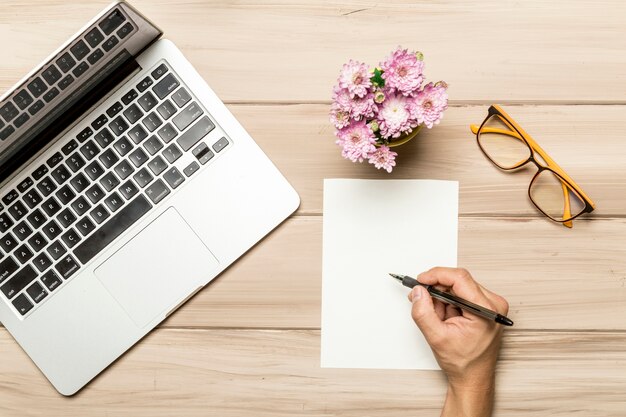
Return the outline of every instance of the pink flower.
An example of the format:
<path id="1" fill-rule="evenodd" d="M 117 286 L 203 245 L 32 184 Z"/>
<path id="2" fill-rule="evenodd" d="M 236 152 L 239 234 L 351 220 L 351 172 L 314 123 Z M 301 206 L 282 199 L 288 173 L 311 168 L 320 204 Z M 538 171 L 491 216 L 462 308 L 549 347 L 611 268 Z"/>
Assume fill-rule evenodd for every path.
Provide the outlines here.
<path id="1" fill-rule="evenodd" d="M 369 93 L 362 97 L 356 97 L 352 98 L 350 105 L 351 105 L 351 111 L 350 113 L 352 118 L 359 120 L 364 117 L 368 118 L 372 118 L 378 110 L 378 107 L 374 101 L 374 93 Z"/>
<path id="2" fill-rule="evenodd" d="M 352 98 L 350 94 L 347 89 L 340 88 L 339 86 L 333 86 L 333 104 L 337 106 L 341 110 L 347 113 L 350 113 L 352 108 Z"/>
<path id="3" fill-rule="evenodd" d="M 401 95 L 388 95 L 383 103 L 378 115 L 379 127 L 382 137 L 386 139 L 399 137 L 403 133 L 410 133 L 412 129 L 418 125 L 417 121 L 411 117 L 411 108 L 409 99 Z"/>
<path id="4" fill-rule="evenodd" d="M 423 61 L 418 60 L 415 53 L 409 53 L 407 49 L 402 50 L 399 46 L 380 66 L 383 71 L 382 77 L 385 81 L 385 87 L 396 90 L 405 96 L 412 96 L 418 90 L 422 83 L 423 79 Z"/>
<path id="5" fill-rule="evenodd" d="M 395 158 L 398 153 L 391 151 L 389 147 L 383 145 L 376 149 L 377 150 L 369 155 L 369 163 L 373 164 L 378 169 L 384 168 L 388 173 L 391 173 L 393 167 L 396 165 Z"/>
<path id="6" fill-rule="evenodd" d="M 365 96 L 371 86 L 370 76 L 366 64 L 351 60 L 343 66 L 338 81 L 340 87 L 347 90 L 353 98 L 355 96 L 361 97 Z"/>
<path id="7" fill-rule="evenodd" d="M 412 117 L 416 119 L 419 124 L 423 124 L 430 128 L 439 123 L 443 116 L 443 112 L 447 109 L 448 96 L 446 91 L 447 85 L 443 81 L 435 84 L 431 83 L 424 86 L 423 90 L 418 93 L 413 100 L 411 107 L 411 111 Z"/>
<path id="8" fill-rule="evenodd" d="M 358 122 L 353 122 L 347 127 L 337 132 L 338 140 L 335 142 L 342 147 L 342 156 L 354 162 L 361 162 L 369 156 L 369 154 L 376 150 L 375 143 L 375 137 L 370 127 L 366 125 L 365 121 L 356 121 Z"/>
<path id="9" fill-rule="evenodd" d="M 335 103 L 331 106 L 330 119 L 331 123 L 338 129 L 342 129 L 350 124 L 350 117 L 349 113 L 348 113 Z"/>

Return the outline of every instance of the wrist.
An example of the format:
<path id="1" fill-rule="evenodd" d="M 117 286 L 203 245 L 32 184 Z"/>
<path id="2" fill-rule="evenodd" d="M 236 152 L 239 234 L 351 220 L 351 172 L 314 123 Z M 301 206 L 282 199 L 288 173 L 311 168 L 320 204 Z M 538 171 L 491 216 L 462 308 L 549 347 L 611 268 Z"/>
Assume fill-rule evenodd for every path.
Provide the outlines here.
<path id="1" fill-rule="evenodd" d="M 480 381 L 483 383 L 474 385 L 466 382 L 462 383 L 458 382 L 449 382 L 446 400 L 442 414 L 443 417 L 488 417 L 492 415 L 493 404 L 495 393 L 495 385 L 492 378 L 488 381 Z"/>

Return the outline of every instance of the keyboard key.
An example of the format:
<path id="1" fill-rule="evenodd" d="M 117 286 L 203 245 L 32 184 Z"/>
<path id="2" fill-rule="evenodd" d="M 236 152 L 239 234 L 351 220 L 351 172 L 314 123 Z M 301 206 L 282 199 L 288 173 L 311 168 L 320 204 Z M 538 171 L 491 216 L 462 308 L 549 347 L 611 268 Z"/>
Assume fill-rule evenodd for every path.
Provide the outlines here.
<path id="1" fill-rule="evenodd" d="M 143 120 L 142 122 L 143 124 L 149 132 L 153 132 L 155 130 L 160 126 L 163 124 L 162 120 L 157 116 L 155 112 L 152 112 L 146 116 Z"/>
<path id="2" fill-rule="evenodd" d="M 13 99 L 16 105 L 17 104 L 21 111 L 27 108 L 34 101 L 30 94 L 25 90 L 27 89 L 24 89 L 17 93 Z"/>
<path id="3" fill-rule="evenodd" d="M 180 84 L 174 75 L 170 73 L 157 83 L 153 89 L 154 93 L 161 99 L 162 99 L 168 95 L 177 88 Z M 179 104 L 179 107 L 182 107 L 183 104 Z M 180 95 L 178 98 L 182 98 Z M 188 97 L 187 100 L 188 101 L 190 97 Z"/>
<path id="4" fill-rule="evenodd" d="M 37 185 L 38 190 L 42 193 L 44 197 L 50 195 L 53 191 L 57 189 L 57 187 L 50 177 L 46 177 L 40 181 Z"/>
<path id="5" fill-rule="evenodd" d="M 35 189 L 30 190 L 24 194 L 23 201 L 30 207 L 28 208 L 33 208 L 39 204 L 42 200 L 41 196 L 40 195 Z"/>
<path id="6" fill-rule="evenodd" d="M 64 53 L 59 59 L 57 59 L 56 63 L 58 67 L 63 73 L 67 73 L 68 72 L 76 65 L 76 62 L 68 52 Z"/>
<path id="7" fill-rule="evenodd" d="M 74 78 L 70 75 L 68 74 L 67 76 L 60 81 L 58 85 L 61 90 L 65 90 L 72 82 L 73 84 Z"/>
<path id="8" fill-rule="evenodd" d="M 99 24 L 100 29 L 106 34 L 104 35 L 109 35 L 117 28 L 126 20 L 123 14 L 118 10 L 120 9 L 116 9 L 110 13 L 106 18 L 102 20 Z"/>
<path id="9" fill-rule="evenodd" d="M 82 74 L 86 72 L 89 67 L 89 65 L 85 62 L 81 62 L 77 67 L 73 69 L 72 74 L 73 74 L 75 78 L 79 78 Z"/>
<path id="10" fill-rule="evenodd" d="M 60 257 L 64 255 L 67 251 L 64 246 L 63 246 L 59 240 L 53 242 L 47 249 L 48 254 L 55 260 L 59 259 Z"/>
<path id="11" fill-rule="evenodd" d="M 79 170 L 86 164 L 85 160 L 80 156 L 81 155 L 77 152 L 68 158 L 66 162 L 69 167 L 73 172 L 77 172 Z"/>
<path id="12" fill-rule="evenodd" d="M 94 184 L 93 186 L 86 191 L 86 195 L 93 204 L 94 204 L 99 201 L 104 197 L 105 193 L 102 189 L 98 184 Z"/>
<path id="13" fill-rule="evenodd" d="M 40 254 L 36 256 L 33 260 L 33 263 L 37 269 L 41 272 L 42 272 L 49 268 L 52 264 L 52 262 L 48 256 L 44 253 L 40 253 Z"/>
<path id="14" fill-rule="evenodd" d="M 59 189 L 60 190 L 56 192 L 56 196 L 59 200 L 62 205 L 67 205 L 75 196 L 75 194 L 69 186 L 70 185 L 65 185 Z"/>
<path id="15" fill-rule="evenodd" d="M 18 270 L 19 266 L 10 256 L 2 262 L 0 262 L 0 283 L 4 282 L 8 277 Z"/>
<path id="16" fill-rule="evenodd" d="M 78 216 L 80 216 L 87 212 L 87 211 L 91 206 L 86 200 L 83 196 L 79 196 L 71 205 L 72 209 L 76 212 Z"/>
<path id="17" fill-rule="evenodd" d="M 152 136 L 146 141 L 145 141 L 143 145 L 146 150 L 150 155 L 154 155 L 157 152 L 162 148 L 163 148 L 163 145 L 156 136 Z"/>
<path id="18" fill-rule="evenodd" d="M 109 127 L 114 134 L 119 137 L 121 135 L 126 131 L 129 127 L 128 123 L 120 116 L 119 116 L 110 123 L 109 122 Z"/>
<path id="19" fill-rule="evenodd" d="M 40 77 L 38 77 L 31 81 L 28 85 L 28 89 L 32 95 L 36 98 L 37 98 L 46 91 L 48 87 Z"/>
<path id="20" fill-rule="evenodd" d="M 41 277 L 41 280 L 46 287 L 49 291 L 54 291 L 62 282 L 60 278 L 58 276 L 54 271 L 55 270 L 51 270 L 47 272 Z"/>
<path id="21" fill-rule="evenodd" d="M 188 177 L 189 177 L 196 172 L 197 172 L 200 167 L 200 165 L 196 162 L 194 161 L 186 167 L 183 172 Z"/>
<path id="22" fill-rule="evenodd" d="M 20 294 L 12 303 L 15 309 L 23 316 L 27 314 L 33 307 L 34 306 L 32 303 L 24 294 Z"/>
<path id="23" fill-rule="evenodd" d="M 114 138 L 111 132 L 106 128 L 104 128 L 104 129 L 95 135 L 94 138 L 99 145 L 104 149 L 105 148 L 113 142 Z"/>
<path id="24" fill-rule="evenodd" d="M 107 210 L 106 210 L 102 204 L 100 204 L 94 208 L 90 213 L 91 217 L 94 219 L 97 224 L 100 224 L 110 216 L 110 215 Z"/>
<path id="25" fill-rule="evenodd" d="M 187 131 L 177 139 L 178 145 L 185 151 L 187 151 L 210 132 L 215 128 L 215 126 L 206 115 L 197 122 Z"/>
<path id="26" fill-rule="evenodd" d="M 126 36 L 132 32 L 133 28 L 132 23 L 128 22 L 120 28 L 116 33 L 117 35 L 120 39 L 124 39 Z"/>
<path id="27" fill-rule="evenodd" d="M 157 156 L 151 160 L 148 164 L 149 167 L 154 174 L 156 177 L 168 167 L 167 163 L 159 156 Z"/>
<path id="28" fill-rule="evenodd" d="M 175 167 L 170 167 L 163 176 L 163 178 L 173 190 L 181 184 L 183 183 L 185 179 L 178 169 Z"/>
<path id="29" fill-rule="evenodd" d="M 76 59 L 77 61 L 81 61 L 90 51 L 89 47 L 86 44 L 83 40 L 79 40 L 77 43 L 70 48 L 70 51 Z"/>
<path id="30" fill-rule="evenodd" d="M 116 102 L 106 111 L 107 115 L 111 118 L 118 114 L 123 108 L 123 106 L 120 102 Z M 114 129 L 113 129 L 111 130 L 116 130 Z"/>
<path id="31" fill-rule="evenodd" d="M 60 92 L 59 91 L 56 87 L 53 87 L 44 94 L 43 98 L 47 104 L 48 103 L 51 102 L 55 97 L 59 95 Z"/>
<path id="32" fill-rule="evenodd" d="M 76 149 L 77 149 L 78 145 L 76 141 L 72 139 L 66 144 L 62 147 L 62 153 L 66 156 Z"/>
<path id="33" fill-rule="evenodd" d="M 139 92 L 143 92 L 144 91 L 154 83 L 150 77 L 145 77 L 136 87 Z"/>
<path id="34" fill-rule="evenodd" d="M 47 242 L 47 241 L 40 232 L 36 232 L 28 241 L 29 245 L 37 252 L 41 250 L 46 246 Z"/>
<path id="35" fill-rule="evenodd" d="M 158 104 L 158 100 L 149 92 L 148 92 L 141 97 L 137 101 L 144 111 L 149 111 L 153 108 Z"/>
<path id="36" fill-rule="evenodd" d="M 11 190 L 2 198 L 2 202 L 4 202 L 4 204 L 9 205 L 19 198 L 19 196 L 16 190 Z"/>
<path id="37" fill-rule="evenodd" d="M 95 229 L 95 225 L 93 223 L 88 217 L 85 217 L 79 221 L 76 225 L 76 227 L 83 236 L 85 236 Z"/>
<path id="38" fill-rule="evenodd" d="M 55 238 L 61 233 L 61 229 L 58 225 L 54 220 L 52 220 L 44 226 L 42 230 L 49 240 L 51 240 Z"/>
<path id="39" fill-rule="evenodd" d="M 77 193 L 79 193 L 86 189 L 90 182 L 82 173 L 80 173 L 73 177 L 70 181 L 70 183 Z"/>
<path id="40" fill-rule="evenodd" d="M 163 119 L 167 120 L 173 115 L 177 112 L 177 110 L 175 106 L 168 100 L 167 100 L 157 107 L 157 110 Z"/>
<path id="41" fill-rule="evenodd" d="M 151 72 L 151 76 L 156 80 L 157 80 L 166 73 L 168 72 L 168 68 L 164 62 L 163 64 L 159 65 L 156 69 Z"/>
<path id="42" fill-rule="evenodd" d="M 62 226 L 62 227 L 66 228 L 76 221 L 76 217 L 69 208 L 65 208 L 57 217 L 57 219 Z"/>
<path id="43" fill-rule="evenodd" d="M 85 171 L 87 174 L 91 179 L 91 180 L 95 180 L 104 174 L 104 170 L 100 164 L 96 161 L 95 161 L 86 167 Z"/>
<path id="44" fill-rule="evenodd" d="M 22 221 L 14 227 L 13 231 L 15 235 L 20 241 L 24 241 L 26 238 L 32 234 L 32 230 L 25 221 Z"/>
<path id="45" fill-rule="evenodd" d="M 154 204 L 158 203 L 170 193 L 170 191 L 160 178 L 152 184 L 145 190 L 146 195 L 151 199 Z"/>
<path id="46" fill-rule="evenodd" d="M 111 212 L 115 212 L 116 211 L 120 208 L 123 203 L 123 201 L 117 192 L 115 192 L 110 195 L 103 200 Z"/>
<path id="47" fill-rule="evenodd" d="M 59 185 L 61 185 L 70 178 L 71 175 L 69 171 L 64 165 L 61 165 L 54 169 L 53 168 L 51 175 Z"/>
<path id="48" fill-rule="evenodd" d="M 22 264 L 24 264 L 28 262 L 32 258 L 34 254 L 28 246 L 24 244 L 15 250 L 14 255 L 18 261 Z"/>
<path id="49" fill-rule="evenodd" d="M 27 113 L 23 113 L 15 119 L 13 123 L 16 128 L 19 128 L 26 123 L 29 119 L 30 118 L 28 114 Z"/>
<path id="50" fill-rule="evenodd" d="M 48 295 L 47 291 L 37 282 L 34 282 L 26 291 L 31 298 L 35 303 L 39 303 L 40 302 Z"/>
<path id="51" fill-rule="evenodd" d="M 54 267 L 65 280 L 71 277 L 79 268 L 79 266 L 76 262 L 71 255 L 67 255 Z"/>
<path id="52" fill-rule="evenodd" d="M 122 185 L 119 189 L 120 192 L 125 199 L 128 200 L 135 195 L 139 191 L 137 187 L 134 185 L 132 181 L 128 181 Z"/>
<path id="53" fill-rule="evenodd" d="M 33 180 L 29 177 L 26 177 L 18 186 L 17 188 L 22 192 L 26 191 L 29 188 L 34 184 Z"/>
<path id="54" fill-rule="evenodd" d="M 42 165 L 36 169 L 33 173 L 33 177 L 36 181 L 40 179 L 48 172 L 48 168 L 44 165 Z"/>
<path id="55" fill-rule="evenodd" d="M 112 149 L 108 149 L 102 153 L 99 158 L 100 162 L 104 165 L 104 167 L 108 169 L 109 168 L 119 161 L 119 157 L 114 153 Z"/>
<path id="56" fill-rule="evenodd" d="M 166 148 L 163 152 L 162 154 L 167 160 L 170 164 L 174 162 L 179 158 L 182 156 L 182 152 L 178 147 L 176 144 L 172 144 Z"/>
<path id="57" fill-rule="evenodd" d="M 44 107 L 44 104 L 42 100 L 37 100 L 33 105 L 28 108 L 28 111 L 31 116 L 36 114 L 36 113 Z"/>
<path id="58" fill-rule="evenodd" d="M 94 120 L 91 124 L 91 125 L 95 131 L 99 130 L 102 127 L 108 122 L 108 117 L 107 119 L 106 115 L 102 114 Z"/>
<path id="59" fill-rule="evenodd" d="M 74 254 L 82 264 L 86 263 L 99 253 L 122 233 L 130 227 L 146 213 L 150 210 L 151 205 L 144 196 L 140 195 L 123 208 L 108 221 L 101 226 L 99 230 L 74 249 Z"/>
<path id="60" fill-rule="evenodd" d="M 87 139 L 93 135 L 93 130 L 89 127 L 87 127 L 81 131 L 76 137 L 80 143 L 82 143 Z"/>
<path id="61" fill-rule="evenodd" d="M 218 153 L 226 147 L 229 143 L 228 139 L 227 139 L 224 137 L 220 138 L 215 144 L 212 145 L 213 150 L 217 153 Z"/>
<path id="62" fill-rule="evenodd" d="M 51 86 L 55 84 L 61 77 L 62 75 L 58 69 L 53 65 L 52 65 L 46 69 L 43 73 L 42 75 L 46 82 Z"/>
<path id="63" fill-rule="evenodd" d="M 120 182 L 118 178 L 112 173 L 114 172 L 109 172 L 99 181 L 102 186 L 107 192 L 112 190 L 117 186 L 118 186 Z"/>
<path id="64" fill-rule="evenodd" d="M 170 123 L 166 123 L 162 128 L 158 130 L 158 134 L 161 139 L 166 143 L 168 143 L 178 135 L 178 133 Z"/>
<path id="65" fill-rule="evenodd" d="M 203 114 L 203 111 L 197 103 L 193 102 L 172 119 L 173 122 L 180 131 L 182 131 L 186 128 L 199 117 Z"/>
<path id="66" fill-rule="evenodd" d="M 135 166 L 135 167 L 139 167 L 145 163 L 148 159 L 148 157 L 144 151 L 140 148 L 136 148 L 129 156 L 129 158 Z"/>
<path id="67" fill-rule="evenodd" d="M 121 99 L 124 104 L 127 105 L 135 99 L 138 95 L 138 94 L 134 89 L 132 90 L 131 90 L 122 97 L 122 99 Z"/>
<path id="68" fill-rule="evenodd" d="M 214 155 L 210 150 L 206 143 L 200 143 L 194 150 L 193 148 L 192 154 L 199 160 L 201 164 L 204 164 L 210 160 Z"/>
<path id="69" fill-rule="evenodd" d="M 114 36 L 111 36 L 110 38 L 105 41 L 102 45 L 102 49 L 106 52 L 108 52 L 114 48 L 119 42 L 118 38 Z"/>
<path id="70" fill-rule="evenodd" d="M 7 213 L 3 213 L 1 214 L 0 215 L 0 232 L 4 233 L 5 232 L 14 224 L 10 217 L 9 217 Z"/>
<path id="71" fill-rule="evenodd" d="M 136 104 L 132 104 L 129 108 L 125 110 L 123 114 L 129 122 L 130 124 L 134 124 L 137 121 L 142 117 L 143 117 L 143 113 Z"/>
<path id="72" fill-rule="evenodd" d="M 120 156 L 124 156 L 129 152 L 132 150 L 133 146 L 128 140 L 126 137 L 123 137 L 114 143 L 114 147 Z"/>
<path id="73" fill-rule="evenodd" d="M 27 216 L 27 219 L 34 229 L 37 229 L 43 225 L 47 218 L 46 217 L 40 209 L 37 209 Z"/>
<path id="74" fill-rule="evenodd" d="M 89 63 L 89 64 L 93 65 L 98 61 L 104 56 L 104 54 L 102 50 L 98 48 L 92 54 L 91 53 L 87 59 L 87 60 Z"/>
<path id="75" fill-rule="evenodd" d="M 10 102 L 9 102 L 0 107 L 0 115 L 4 120 L 4 121 L 8 123 L 12 120 L 19 114 L 19 110 Z"/>
<path id="76" fill-rule="evenodd" d="M 171 98 L 180 109 L 182 107 L 192 98 L 184 87 L 182 87 L 174 93 L 172 94 Z"/>
<path id="77" fill-rule="evenodd" d="M 0 131 L 0 140 L 2 141 L 6 140 L 9 136 L 15 132 L 15 128 L 13 126 L 9 125 L 4 129 Z"/>
<path id="78" fill-rule="evenodd" d="M 142 142 L 148 135 L 144 128 L 139 124 L 138 124 L 128 132 L 128 137 L 136 144 L 138 144 Z"/>
<path id="79" fill-rule="evenodd" d="M 96 48 L 100 42 L 104 41 L 104 36 L 100 31 L 98 28 L 94 28 L 84 36 L 86 40 L 92 48 Z"/>
<path id="80" fill-rule="evenodd" d="M 72 248 L 81 240 L 81 238 L 77 232 L 72 228 L 67 231 L 67 232 L 63 234 L 61 238 L 67 247 L 71 249 Z"/>
<path id="81" fill-rule="evenodd" d="M 80 150 L 84 157 L 88 160 L 90 160 L 94 158 L 100 151 L 100 150 L 92 140 L 89 140 L 86 144 L 81 147 Z"/>
<path id="82" fill-rule="evenodd" d="M 119 177 L 123 180 L 125 179 L 129 176 L 134 172 L 134 169 L 127 160 L 122 160 L 114 169 L 114 170 Z"/>
<path id="83" fill-rule="evenodd" d="M 28 211 L 24 205 L 19 201 L 17 201 L 9 207 L 8 210 L 15 220 L 18 221 L 23 217 L 25 216 Z"/>
<path id="84" fill-rule="evenodd" d="M 133 177 L 133 178 L 140 188 L 143 188 L 153 180 L 153 176 L 150 174 L 146 168 L 141 168 Z"/>

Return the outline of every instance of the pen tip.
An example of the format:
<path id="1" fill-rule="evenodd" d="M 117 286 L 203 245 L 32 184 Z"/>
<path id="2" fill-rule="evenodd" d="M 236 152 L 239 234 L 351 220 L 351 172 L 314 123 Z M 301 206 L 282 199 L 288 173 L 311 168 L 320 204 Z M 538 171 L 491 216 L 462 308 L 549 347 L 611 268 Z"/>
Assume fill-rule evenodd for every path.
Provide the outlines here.
<path id="1" fill-rule="evenodd" d="M 402 280 L 402 277 L 400 275 L 392 273 L 389 273 L 390 276 L 397 280 Z"/>

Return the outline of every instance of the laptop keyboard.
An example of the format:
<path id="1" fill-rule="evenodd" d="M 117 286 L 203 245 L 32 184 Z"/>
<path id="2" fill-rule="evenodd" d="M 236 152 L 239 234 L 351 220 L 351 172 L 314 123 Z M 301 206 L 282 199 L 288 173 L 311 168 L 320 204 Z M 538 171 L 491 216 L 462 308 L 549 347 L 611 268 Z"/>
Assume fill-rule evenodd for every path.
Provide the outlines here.
<path id="1" fill-rule="evenodd" d="M 34 167 L 18 186 L 4 194 L 0 206 L 0 292 L 23 317 L 56 292 L 70 278 L 121 234 L 231 144 L 225 136 L 207 140 L 216 125 L 165 62 L 152 69 L 132 88 L 123 90 L 122 97 L 101 114 L 95 113 L 83 122 L 84 126 L 75 137 L 64 138 L 61 149 L 49 156 L 44 164 Z M 174 163 L 186 154 L 190 154 L 184 167 Z"/>

